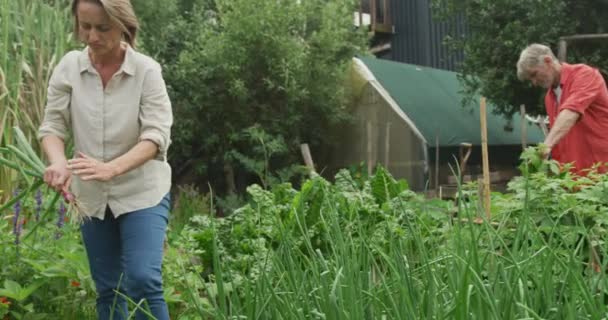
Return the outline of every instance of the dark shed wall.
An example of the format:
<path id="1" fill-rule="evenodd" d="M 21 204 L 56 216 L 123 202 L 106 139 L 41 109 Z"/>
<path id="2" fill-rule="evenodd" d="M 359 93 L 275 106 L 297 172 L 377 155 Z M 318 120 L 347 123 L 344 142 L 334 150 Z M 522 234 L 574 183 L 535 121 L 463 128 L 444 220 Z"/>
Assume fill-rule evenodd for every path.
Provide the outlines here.
<path id="1" fill-rule="evenodd" d="M 451 35 L 463 35 L 466 31 L 465 19 L 461 16 L 455 18 L 448 22 L 438 22 L 432 19 L 430 0 L 392 0 L 391 9 L 395 31 L 391 44 L 391 52 L 380 57 L 396 61 L 448 70 L 457 71 L 458 64 L 464 57 L 463 52 L 452 52 L 443 43 L 446 36 Z"/>

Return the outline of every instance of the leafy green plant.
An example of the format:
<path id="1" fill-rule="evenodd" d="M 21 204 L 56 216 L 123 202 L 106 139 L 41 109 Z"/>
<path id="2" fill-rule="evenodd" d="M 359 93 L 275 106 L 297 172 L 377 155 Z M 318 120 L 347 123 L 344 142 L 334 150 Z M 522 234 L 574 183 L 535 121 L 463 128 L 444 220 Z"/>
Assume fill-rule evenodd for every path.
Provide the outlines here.
<path id="1" fill-rule="evenodd" d="M 547 146 L 541 143 L 539 145 L 526 148 L 522 153 L 520 157 L 521 161 L 519 168 L 523 175 L 528 176 L 535 173 L 551 174 L 556 175 L 562 175 L 569 171 L 571 167 L 570 165 L 560 165 L 557 161 L 547 160 L 545 155 L 547 152 Z"/>
<path id="2" fill-rule="evenodd" d="M 41 282 L 35 282 L 24 287 L 23 287 L 18 283 L 14 281 L 6 279 L 4 282 L 3 286 L 0 290 L 0 295 L 9 298 L 13 299 L 18 302 L 22 302 L 30 296 L 36 290 L 44 284 Z"/>

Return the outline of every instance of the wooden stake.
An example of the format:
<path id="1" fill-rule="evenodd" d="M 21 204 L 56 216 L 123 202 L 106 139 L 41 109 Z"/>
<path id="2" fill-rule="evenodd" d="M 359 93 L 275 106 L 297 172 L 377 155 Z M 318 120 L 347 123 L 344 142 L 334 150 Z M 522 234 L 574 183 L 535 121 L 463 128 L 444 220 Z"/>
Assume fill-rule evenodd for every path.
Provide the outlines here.
<path id="1" fill-rule="evenodd" d="M 608 38 L 608 33 L 604 33 L 602 34 L 580 34 L 568 36 L 564 36 L 560 37 L 560 42 L 561 40 L 568 41 L 576 41 L 585 40 L 604 39 Z"/>
<path id="2" fill-rule="evenodd" d="M 388 170 L 389 163 L 390 149 L 390 132 L 391 122 L 387 122 L 386 126 L 385 137 L 385 146 L 384 163 L 384 167 Z"/>
<path id="3" fill-rule="evenodd" d="M 372 125 L 371 121 L 367 121 L 366 125 L 367 133 L 367 168 L 368 176 L 372 176 L 373 164 L 373 159 L 372 138 Z"/>
<path id="4" fill-rule="evenodd" d="M 473 144 L 464 142 L 460 144 L 459 151 L 459 170 L 460 174 L 459 179 L 460 179 L 460 183 L 464 183 L 463 178 L 466 172 L 466 165 L 472 151 L 472 145 Z"/>
<path id="5" fill-rule="evenodd" d="M 560 62 L 564 62 L 566 61 L 567 51 L 567 43 L 566 39 L 561 39 L 559 40 L 558 55 L 558 59 Z"/>
<path id="6" fill-rule="evenodd" d="M 527 145 L 527 126 L 526 113 L 526 109 L 524 104 L 520 105 L 520 109 L 521 123 L 520 122 L 521 129 L 521 136 L 522 150 L 526 149 Z"/>
<path id="7" fill-rule="evenodd" d="M 301 144 L 300 147 L 301 147 L 301 151 L 306 167 L 310 169 L 312 174 L 312 172 L 316 172 L 315 169 L 313 160 L 311 154 L 310 149 L 308 144 Z"/>
<path id="8" fill-rule="evenodd" d="M 491 217 L 490 206 L 490 182 L 489 163 L 488 150 L 487 131 L 486 98 L 482 97 L 480 101 L 480 110 L 481 132 L 482 151 L 483 173 L 483 180 L 484 188 L 483 193 L 484 201 L 483 203 L 486 214 L 488 221 Z"/>

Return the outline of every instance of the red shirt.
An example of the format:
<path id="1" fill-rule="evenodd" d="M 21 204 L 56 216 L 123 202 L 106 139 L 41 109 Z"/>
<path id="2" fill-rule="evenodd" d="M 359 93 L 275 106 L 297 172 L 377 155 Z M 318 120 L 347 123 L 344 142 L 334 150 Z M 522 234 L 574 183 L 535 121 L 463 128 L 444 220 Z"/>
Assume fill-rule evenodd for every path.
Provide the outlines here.
<path id="1" fill-rule="evenodd" d="M 552 150 L 552 158 L 561 163 L 574 163 L 575 171 L 580 174 L 585 174 L 581 171 L 599 162 L 608 163 L 608 91 L 605 83 L 599 71 L 586 65 L 580 64 L 573 65 L 562 63 L 560 82 L 562 92 L 559 106 L 556 100 L 556 96 L 552 89 L 549 89 L 545 97 L 545 106 L 552 127 L 559 112 L 566 109 L 579 113 L 580 117 L 577 122 Z M 603 172 L 608 171 L 608 167 L 604 166 L 599 171 Z"/>

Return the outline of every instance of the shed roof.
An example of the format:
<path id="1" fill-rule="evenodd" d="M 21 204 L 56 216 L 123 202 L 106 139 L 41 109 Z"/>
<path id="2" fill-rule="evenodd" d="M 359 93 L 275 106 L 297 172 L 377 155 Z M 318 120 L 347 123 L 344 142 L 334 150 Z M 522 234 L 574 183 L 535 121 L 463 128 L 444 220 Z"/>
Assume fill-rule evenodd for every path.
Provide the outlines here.
<path id="1" fill-rule="evenodd" d="M 360 59 L 379 83 L 394 100 L 399 107 L 416 127 L 432 148 L 438 135 L 439 146 L 457 146 L 461 143 L 466 142 L 476 145 L 481 145 L 479 106 L 479 96 L 475 97 L 470 105 L 462 107 L 463 87 L 457 78 L 458 74 L 454 72 L 366 57 Z M 512 131 L 507 130 L 508 120 L 505 116 L 493 113 L 495 107 L 488 102 L 487 107 L 488 145 L 521 145 L 520 116 L 514 116 L 511 123 Z M 544 138 L 541 130 L 537 126 L 526 121 L 527 129 L 527 143 L 534 144 L 542 142 Z"/>

